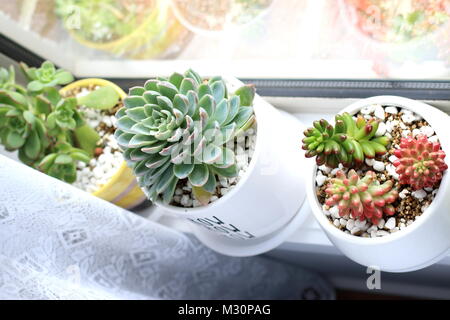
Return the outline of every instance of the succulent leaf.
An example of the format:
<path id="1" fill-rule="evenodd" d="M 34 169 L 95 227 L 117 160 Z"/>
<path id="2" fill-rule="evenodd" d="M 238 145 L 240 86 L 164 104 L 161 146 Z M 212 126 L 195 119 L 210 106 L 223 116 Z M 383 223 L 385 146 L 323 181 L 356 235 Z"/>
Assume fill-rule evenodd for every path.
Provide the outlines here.
<path id="1" fill-rule="evenodd" d="M 96 109 L 105 110 L 113 108 L 120 100 L 120 96 L 114 88 L 110 86 L 103 86 L 81 97 L 77 98 L 79 106 L 80 104 L 89 108 Z"/>

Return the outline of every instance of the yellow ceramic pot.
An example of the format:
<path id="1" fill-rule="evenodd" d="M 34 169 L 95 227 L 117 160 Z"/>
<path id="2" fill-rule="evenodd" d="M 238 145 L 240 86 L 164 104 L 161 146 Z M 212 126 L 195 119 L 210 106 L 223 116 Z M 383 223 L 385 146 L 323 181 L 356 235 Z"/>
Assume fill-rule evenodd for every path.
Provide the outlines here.
<path id="1" fill-rule="evenodd" d="M 139 187 L 131 169 L 127 165 L 125 161 L 124 161 L 118 170 L 109 181 L 98 190 L 92 193 L 93 195 L 127 209 L 134 207 L 142 203 L 147 198 Z M 103 79 L 90 78 L 73 82 L 60 90 L 62 95 L 69 91 L 79 87 L 86 87 L 90 85 L 103 86 L 111 86 L 116 90 L 122 99 L 126 97 L 126 93 L 118 86 L 111 82 Z"/>
<path id="2" fill-rule="evenodd" d="M 135 59 L 146 59 L 161 56 L 171 45 L 179 40 L 184 43 L 185 39 L 189 38 L 190 32 L 183 27 L 173 16 L 171 12 L 167 1 L 157 1 L 143 23 L 129 34 L 121 38 L 108 42 L 101 43 L 88 40 L 82 37 L 74 29 L 68 29 L 68 31 L 75 40 L 84 46 L 98 50 L 110 52 L 115 55 Z"/>

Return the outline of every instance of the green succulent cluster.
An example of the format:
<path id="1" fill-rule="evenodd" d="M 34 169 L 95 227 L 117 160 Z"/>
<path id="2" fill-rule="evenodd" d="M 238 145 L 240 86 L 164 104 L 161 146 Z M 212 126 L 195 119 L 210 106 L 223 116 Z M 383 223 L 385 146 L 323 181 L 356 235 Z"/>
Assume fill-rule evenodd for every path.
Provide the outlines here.
<path id="1" fill-rule="evenodd" d="M 177 184 L 180 179 L 188 179 L 193 187 L 194 196 L 203 204 L 207 204 L 216 187 L 216 176 L 233 177 L 238 174 L 234 152 L 227 144 L 233 142 L 233 138 L 253 125 L 255 119 L 252 106 L 256 88 L 250 85 L 243 86 L 230 95 L 222 77 L 214 77 L 208 80 L 202 79 L 195 71 L 189 70 L 183 74 L 174 73 L 168 79 L 162 78 L 147 81 L 143 87 L 134 87 L 129 90 L 129 95 L 124 100 L 124 107 L 117 112 L 118 123 L 115 135 L 118 143 L 123 149 L 125 158 L 133 169 L 141 186 L 152 201 L 160 197 L 166 204 L 171 202 Z"/>
<path id="2" fill-rule="evenodd" d="M 86 124 L 83 115 L 78 109 L 79 101 L 75 98 L 63 98 L 59 93 L 57 86 L 66 84 L 74 80 L 69 72 L 60 69 L 56 69 L 51 62 L 46 61 L 38 68 L 31 68 L 22 63 L 21 68 L 28 80 L 28 85 L 24 87 L 15 83 L 14 69 L 7 70 L 0 67 L 0 143 L 9 151 L 18 151 L 19 159 L 26 164 L 42 171 L 54 177 L 70 183 L 76 181 L 76 161 L 88 162 L 92 157 L 93 149 L 100 137 L 97 132 Z M 97 90 L 83 97 L 84 101 L 97 100 L 94 94 Z"/>
<path id="3" fill-rule="evenodd" d="M 85 39 L 96 42 L 104 42 L 111 41 L 126 35 L 135 30 L 139 22 L 139 17 L 143 17 L 146 8 L 141 4 L 130 1 L 104 0 L 55 0 L 55 12 L 57 16 L 61 18 L 68 29 L 72 29 Z"/>
<path id="4" fill-rule="evenodd" d="M 336 168 L 340 163 L 347 167 L 358 166 L 364 162 L 365 157 L 369 158 L 373 158 L 377 155 L 384 155 L 387 151 L 386 146 L 390 143 L 389 138 L 385 136 L 375 137 L 380 122 L 374 118 L 367 120 L 360 116 L 355 120 L 348 112 L 341 115 L 337 115 L 335 119 L 335 126 L 331 125 L 325 120 L 315 121 L 312 127 L 308 129 L 304 132 L 303 149 L 306 150 L 306 157 L 316 157 L 316 161 L 318 165 L 326 165 L 332 168 Z"/>

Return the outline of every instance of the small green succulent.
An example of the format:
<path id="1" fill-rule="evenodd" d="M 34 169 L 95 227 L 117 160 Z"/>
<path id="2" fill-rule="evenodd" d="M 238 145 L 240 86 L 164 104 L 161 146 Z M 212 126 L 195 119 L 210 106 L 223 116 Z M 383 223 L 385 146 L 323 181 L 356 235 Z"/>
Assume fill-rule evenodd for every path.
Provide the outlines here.
<path id="1" fill-rule="evenodd" d="M 345 113 L 336 116 L 335 126 L 331 125 L 325 120 L 315 121 L 312 127 L 308 129 L 304 132 L 303 149 L 306 150 L 306 157 L 316 157 L 316 161 L 319 166 L 325 164 L 329 167 L 336 168 L 341 162 L 345 167 L 358 166 L 364 162 L 365 157 L 369 158 L 373 158 L 377 155 L 384 155 L 387 151 L 386 147 L 389 143 L 389 139 L 385 136 L 375 137 L 379 124 L 379 120 L 373 119 L 367 120 L 360 116 L 355 120 L 349 113 Z"/>
<path id="2" fill-rule="evenodd" d="M 47 155 L 39 162 L 38 166 L 39 170 L 46 173 L 51 176 L 69 183 L 72 183 L 76 181 L 77 174 L 76 169 L 76 162 L 81 161 L 87 163 L 89 162 L 91 158 L 89 154 L 85 151 L 81 149 L 74 147 L 67 143 L 64 142 L 56 145 L 53 152 Z"/>
<path id="3" fill-rule="evenodd" d="M 64 85 L 69 83 L 73 81 L 74 79 L 71 73 L 62 69 L 56 69 L 53 63 L 49 61 L 45 61 L 40 68 L 29 68 L 26 64 L 22 63 L 20 65 L 24 73 L 30 81 L 27 86 L 27 89 L 32 92 L 40 93 L 46 88 L 54 87 L 60 85 Z"/>
<path id="4" fill-rule="evenodd" d="M 84 124 L 84 122 L 80 113 L 77 109 L 77 99 L 73 98 L 66 98 L 59 101 L 52 112 L 48 114 L 47 119 L 47 125 L 50 130 L 58 129 L 62 130 L 66 129 L 70 130 L 74 130 Z"/>
<path id="5" fill-rule="evenodd" d="M 96 131 L 87 125 L 82 114 L 78 109 L 78 105 L 84 105 L 92 108 L 98 105 L 99 109 L 110 108 L 116 105 L 119 99 L 117 93 L 111 94 L 111 88 L 106 90 L 102 88 L 95 90 L 79 99 L 75 98 L 63 98 L 59 93 L 57 85 L 65 84 L 73 80 L 72 74 L 60 69 L 56 69 L 52 63 L 45 61 L 40 68 L 30 68 L 22 62 L 21 69 L 29 80 L 26 88 L 15 83 L 14 69 L 10 68 L 9 72 L 5 73 L 4 69 L 0 69 L 0 142 L 8 151 L 18 151 L 19 159 L 26 164 L 64 181 L 71 183 L 76 180 L 76 161 L 82 161 L 87 162 L 91 159 L 100 137 Z"/>
<path id="6" fill-rule="evenodd" d="M 194 196 L 203 204 L 207 204 L 216 187 L 216 176 L 233 177 L 238 174 L 234 152 L 227 143 L 233 143 L 233 138 L 253 125 L 255 119 L 252 106 L 256 88 L 250 85 L 243 86 L 230 95 L 222 77 L 214 77 L 208 80 L 203 79 L 195 71 L 189 70 L 183 74 L 173 73 L 168 79 L 162 78 L 147 81 L 143 87 L 134 87 L 129 90 L 129 95 L 124 100 L 124 107 L 117 112 L 118 123 L 115 135 L 119 144 L 123 149 L 125 158 L 132 167 L 140 184 L 151 200 L 155 200 L 160 196 L 165 203 L 171 202 L 177 184 L 180 179 L 188 179 L 193 187 Z"/>

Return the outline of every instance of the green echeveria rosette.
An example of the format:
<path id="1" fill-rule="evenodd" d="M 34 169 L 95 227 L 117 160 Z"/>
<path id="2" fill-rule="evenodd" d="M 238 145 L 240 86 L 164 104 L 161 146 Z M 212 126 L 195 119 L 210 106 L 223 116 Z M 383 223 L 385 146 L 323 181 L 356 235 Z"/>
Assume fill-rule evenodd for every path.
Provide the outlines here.
<path id="1" fill-rule="evenodd" d="M 221 77 L 214 77 L 205 81 L 195 71 L 189 70 L 184 74 L 173 73 L 168 79 L 162 78 L 147 81 L 143 87 L 134 87 L 130 89 L 129 96 L 124 99 L 124 107 L 117 112 L 118 121 L 115 136 L 118 143 L 124 151 L 124 156 L 138 178 L 139 183 L 150 199 L 154 201 L 160 196 L 165 203 L 170 203 L 179 179 L 188 179 L 192 185 L 194 196 L 203 204 L 207 204 L 216 187 L 216 176 L 233 177 L 238 175 L 233 148 L 234 142 L 233 138 L 253 125 L 255 119 L 252 106 L 255 90 L 251 85 L 241 87 L 233 94 L 229 94 L 225 83 Z"/>
<path id="2" fill-rule="evenodd" d="M 316 163 L 319 165 L 326 165 L 332 168 L 336 168 L 340 163 L 347 167 L 359 166 L 363 163 L 365 158 L 373 158 L 385 154 L 387 151 L 386 147 L 390 141 L 386 136 L 375 137 L 379 124 L 379 120 L 373 118 L 369 120 L 364 119 L 361 115 L 355 119 L 349 113 L 344 113 L 341 115 L 337 115 L 335 121 L 335 126 L 331 125 L 325 120 L 315 121 L 312 128 L 305 130 L 302 149 L 306 150 L 305 157 L 316 157 Z"/>

